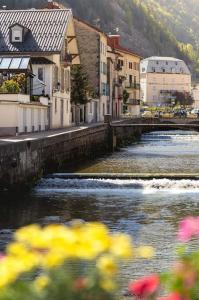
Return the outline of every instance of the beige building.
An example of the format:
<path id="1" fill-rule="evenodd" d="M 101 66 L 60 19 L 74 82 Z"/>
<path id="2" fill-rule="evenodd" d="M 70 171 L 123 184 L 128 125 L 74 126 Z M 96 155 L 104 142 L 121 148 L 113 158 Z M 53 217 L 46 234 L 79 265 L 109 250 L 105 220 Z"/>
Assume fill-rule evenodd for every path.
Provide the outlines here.
<path id="1" fill-rule="evenodd" d="M 169 57 L 151 57 L 141 61 L 140 69 L 140 73 L 141 93 L 141 100 L 145 103 L 152 105 L 161 105 L 167 103 L 171 103 L 172 100 L 175 100 L 173 95 L 176 91 L 184 93 L 191 93 L 191 74 L 187 66 L 184 61 L 175 58 Z"/>
<path id="2" fill-rule="evenodd" d="M 44 96 L 49 99 L 47 104 L 49 108 L 48 119 L 49 128 L 62 128 L 71 125 L 72 120 L 71 111 L 71 95 L 70 74 L 71 64 L 80 64 L 73 20 L 72 11 L 69 9 L 50 9 L 21 10 L 4 10 L 0 11 L 0 17 L 1 23 L 0 34 L 3 38 L 0 41 L 0 54 L 3 56 L 10 56 L 15 57 L 21 55 L 29 55 L 31 59 L 33 83 L 30 88 L 29 94 L 31 102 L 36 101 Z M 28 119 L 35 117 L 26 110 L 23 111 L 24 119 L 29 120 L 30 124 L 34 122 Z M 36 126 L 32 126 L 32 131 L 38 131 Z M 9 79 L 4 76 L 6 73 L 4 69 L 3 80 Z M 0 99 L 6 97 L 0 94 Z M 25 126 L 23 132 L 27 131 Z"/>
<path id="3" fill-rule="evenodd" d="M 115 102 L 115 107 L 114 112 L 115 110 L 117 116 L 121 116 L 126 110 L 131 116 L 139 116 L 140 112 L 140 65 L 141 57 L 130 50 L 125 48 L 120 45 L 120 35 L 109 35 L 109 45 L 111 48 L 115 55 L 115 64 L 116 62 L 115 70 L 116 68 L 115 79 L 116 84 L 118 87 L 117 98 L 113 99 L 114 104 Z M 129 95 L 129 99 L 128 97 L 127 103 L 123 103 L 123 95 L 124 89 Z"/>

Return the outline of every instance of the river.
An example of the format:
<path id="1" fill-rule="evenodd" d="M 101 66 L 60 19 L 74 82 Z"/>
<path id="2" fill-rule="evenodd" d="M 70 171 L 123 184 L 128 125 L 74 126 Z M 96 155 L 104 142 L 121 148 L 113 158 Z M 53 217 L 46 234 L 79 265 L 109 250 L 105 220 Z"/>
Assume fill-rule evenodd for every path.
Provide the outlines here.
<path id="1" fill-rule="evenodd" d="M 21 195 L 1 195 L 0 226 L 0 250 L 4 249 L 16 228 L 32 223 L 48 224 L 53 222 L 66 224 L 73 219 L 82 219 L 86 221 L 101 221 L 108 225 L 113 232 L 118 231 L 128 233 L 132 236 L 135 244 L 153 245 L 156 250 L 156 256 L 150 261 L 134 261 L 123 266 L 122 271 L 124 280 L 136 277 L 156 271 L 166 270 L 175 258 L 175 254 L 177 223 L 186 215 L 199 215 L 199 180 L 172 180 L 166 179 L 138 180 L 102 179 L 92 179 L 92 174 L 89 179 L 60 179 L 55 174 L 54 179 L 46 178 L 41 179 L 36 186 L 30 193 Z M 190 131 L 164 131 L 145 134 L 140 141 L 119 151 L 86 164 L 73 171 L 90 173 L 168 173 L 184 174 L 191 173 L 199 173 L 199 133 Z M 70 170 L 62 170 L 62 173 L 72 172 Z"/>

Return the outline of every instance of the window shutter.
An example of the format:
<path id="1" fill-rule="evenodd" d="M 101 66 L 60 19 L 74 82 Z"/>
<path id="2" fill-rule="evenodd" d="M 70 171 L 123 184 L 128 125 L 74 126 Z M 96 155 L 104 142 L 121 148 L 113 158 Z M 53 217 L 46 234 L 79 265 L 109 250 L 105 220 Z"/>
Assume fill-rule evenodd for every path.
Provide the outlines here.
<path id="1" fill-rule="evenodd" d="M 56 91 L 58 87 L 58 68 L 55 64 L 54 68 L 53 77 L 53 87 Z"/>
<path id="2" fill-rule="evenodd" d="M 65 72 L 64 68 L 61 68 L 61 92 L 64 92 L 64 83 L 65 85 L 64 76 L 65 75 L 64 72 L 65 74 L 64 70 Z"/>

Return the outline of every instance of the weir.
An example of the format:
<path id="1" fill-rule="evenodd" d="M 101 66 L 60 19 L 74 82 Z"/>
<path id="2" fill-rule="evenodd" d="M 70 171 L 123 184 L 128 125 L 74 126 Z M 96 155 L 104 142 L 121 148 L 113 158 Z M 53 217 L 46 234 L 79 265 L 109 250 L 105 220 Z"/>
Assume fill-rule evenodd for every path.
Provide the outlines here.
<path id="1" fill-rule="evenodd" d="M 199 178 L 199 173 L 193 174 L 185 174 L 169 173 L 171 174 L 165 173 L 143 173 L 139 174 L 137 173 L 62 173 L 56 173 L 45 176 L 45 178 L 50 179 L 119 179 L 128 180 L 132 179 L 139 180 L 163 179 L 180 180 L 185 179 L 194 180 L 198 180 Z"/>

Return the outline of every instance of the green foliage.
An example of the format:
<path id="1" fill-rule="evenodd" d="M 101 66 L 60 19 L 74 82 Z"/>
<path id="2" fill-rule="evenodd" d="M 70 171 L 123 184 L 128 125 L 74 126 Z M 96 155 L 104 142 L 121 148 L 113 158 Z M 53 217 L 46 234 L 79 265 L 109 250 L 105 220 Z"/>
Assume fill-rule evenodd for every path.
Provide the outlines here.
<path id="1" fill-rule="evenodd" d="M 72 86 L 71 97 L 71 101 L 76 104 L 86 104 L 88 101 L 88 94 L 89 90 L 88 83 L 88 79 L 87 75 L 84 71 L 82 66 L 80 65 L 76 65 L 72 67 L 71 75 L 72 77 L 72 82 L 71 80 Z"/>
<path id="2" fill-rule="evenodd" d="M 11 79 L 12 80 L 7 80 L 3 82 L 2 86 L 0 88 L 0 92 L 3 93 L 19 93 L 20 91 L 20 87 L 19 85 L 15 80 Z"/>

